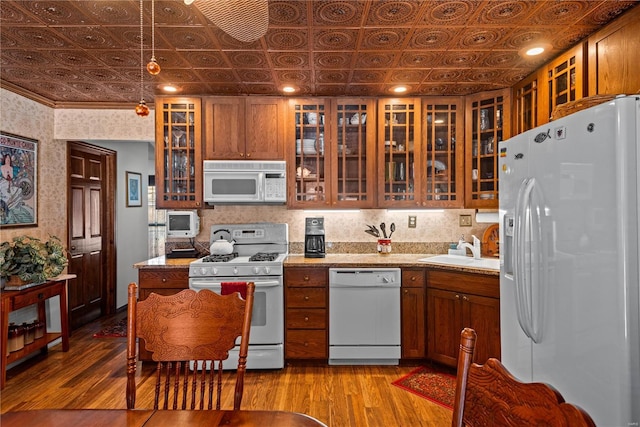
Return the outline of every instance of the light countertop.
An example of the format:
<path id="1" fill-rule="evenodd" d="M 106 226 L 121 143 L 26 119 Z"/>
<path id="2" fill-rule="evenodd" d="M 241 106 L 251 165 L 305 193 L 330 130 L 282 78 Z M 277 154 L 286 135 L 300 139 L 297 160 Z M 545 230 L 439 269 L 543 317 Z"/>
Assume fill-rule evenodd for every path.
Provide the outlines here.
<path id="1" fill-rule="evenodd" d="M 303 254 L 291 254 L 284 260 L 284 267 L 331 267 L 344 268 L 367 267 L 371 268 L 380 267 L 419 268 L 427 267 L 433 269 L 456 271 L 489 275 L 499 276 L 499 271 L 487 269 L 461 266 L 430 264 L 417 260 L 433 256 L 437 254 L 418 254 L 396 253 L 382 255 L 374 253 L 372 254 L 327 254 L 325 258 L 305 258 Z M 134 268 L 144 269 L 151 268 L 181 269 L 188 267 L 189 263 L 195 260 L 194 258 L 168 258 L 161 256 L 134 264 Z"/>

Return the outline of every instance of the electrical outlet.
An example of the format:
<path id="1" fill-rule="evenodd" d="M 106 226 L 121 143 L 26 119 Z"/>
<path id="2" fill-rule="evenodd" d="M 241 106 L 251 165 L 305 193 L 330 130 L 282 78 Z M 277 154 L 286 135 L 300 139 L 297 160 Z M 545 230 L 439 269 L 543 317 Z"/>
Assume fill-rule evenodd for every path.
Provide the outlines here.
<path id="1" fill-rule="evenodd" d="M 462 227 L 472 226 L 472 219 L 471 215 L 460 215 L 459 218 L 459 225 Z"/>
<path id="2" fill-rule="evenodd" d="M 413 215 L 409 215 L 408 218 L 408 228 L 416 228 L 417 218 L 417 216 Z"/>

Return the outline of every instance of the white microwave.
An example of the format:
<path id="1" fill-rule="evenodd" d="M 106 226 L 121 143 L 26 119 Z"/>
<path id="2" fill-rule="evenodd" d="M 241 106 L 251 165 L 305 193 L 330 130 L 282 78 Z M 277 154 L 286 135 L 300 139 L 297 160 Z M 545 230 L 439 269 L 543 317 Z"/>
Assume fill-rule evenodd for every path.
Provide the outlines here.
<path id="1" fill-rule="evenodd" d="M 212 205 L 219 204 L 286 204 L 286 161 L 205 160 L 203 166 L 203 174 L 204 202 Z"/>

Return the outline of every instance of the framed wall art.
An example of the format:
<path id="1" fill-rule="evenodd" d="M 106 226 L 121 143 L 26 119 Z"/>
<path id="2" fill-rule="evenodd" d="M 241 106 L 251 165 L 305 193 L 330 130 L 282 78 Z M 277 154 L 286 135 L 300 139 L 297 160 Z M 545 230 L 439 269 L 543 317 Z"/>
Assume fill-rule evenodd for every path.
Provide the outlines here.
<path id="1" fill-rule="evenodd" d="M 0 227 L 31 226 L 37 226 L 37 140 L 23 137 L 3 132 L 0 132 Z"/>
<path id="2" fill-rule="evenodd" d="M 142 190 L 141 186 L 142 182 L 140 173 L 126 171 L 126 185 L 127 207 L 142 207 Z"/>

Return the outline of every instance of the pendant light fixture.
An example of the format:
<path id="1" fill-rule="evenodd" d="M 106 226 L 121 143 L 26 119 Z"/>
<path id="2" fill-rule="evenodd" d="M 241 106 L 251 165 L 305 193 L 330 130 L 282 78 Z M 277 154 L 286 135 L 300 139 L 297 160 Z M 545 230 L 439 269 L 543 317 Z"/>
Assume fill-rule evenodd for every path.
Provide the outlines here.
<path id="1" fill-rule="evenodd" d="M 152 18 L 151 28 L 152 36 L 152 56 L 150 60 L 146 66 L 147 71 L 152 75 L 156 75 L 160 73 L 161 69 L 160 65 L 157 62 L 155 56 L 155 0 L 152 0 L 151 5 L 152 3 L 152 10 L 151 14 Z"/>
<path id="2" fill-rule="evenodd" d="M 211 0 L 183 0 L 186 5 L 194 4 L 206 18 L 227 34 L 239 41 L 244 42 L 253 42 L 264 36 L 268 30 L 269 18 L 268 0 L 235 0 L 231 1 Z"/>
<path id="3" fill-rule="evenodd" d="M 144 99 L 144 57 L 143 18 L 143 0 L 140 0 L 140 99 L 139 104 L 135 107 L 135 111 L 137 115 L 141 117 L 145 117 L 149 115 L 149 109 Z"/>

